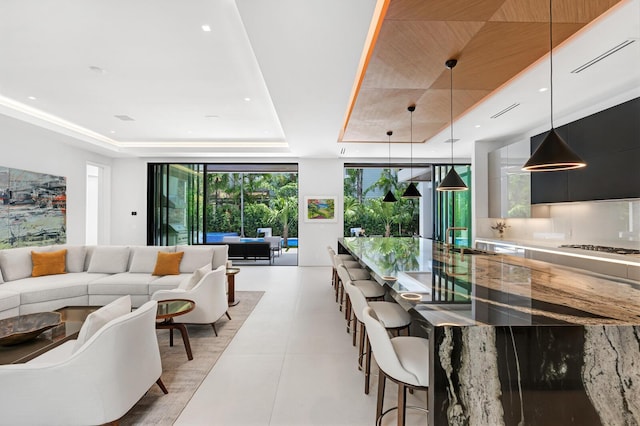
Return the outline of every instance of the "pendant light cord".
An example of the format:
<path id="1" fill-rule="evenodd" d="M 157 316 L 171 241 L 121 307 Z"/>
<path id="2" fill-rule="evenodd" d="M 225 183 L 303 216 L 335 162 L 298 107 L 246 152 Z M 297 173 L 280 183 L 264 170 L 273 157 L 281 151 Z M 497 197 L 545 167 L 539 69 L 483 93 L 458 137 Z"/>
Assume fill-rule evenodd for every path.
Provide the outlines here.
<path id="1" fill-rule="evenodd" d="M 451 162 L 453 168 L 453 145 L 454 141 L 453 136 L 453 67 L 451 67 L 450 70 L 450 140 Z"/>
<path id="2" fill-rule="evenodd" d="M 410 176 L 409 180 L 411 184 L 413 176 L 412 169 L 412 163 L 413 165 L 412 156 L 412 147 L 413 143 L 412 141 L 413 139 L 412 134 L 413 108 L 412 110 L 410 106 L 409 112 L 410 110 Z"/>
<path id="3" fill-rule="evenodd" d="M 549 23 L 550 45 L 549 59 L 550 63 L 550 113 L 551 129 L 555 128 L 554 127 L 553 106 L 553 23 L 552 4 L 552 0 L 549 0 Z"/>
<path id="4" fill-rule="evenodd" d="M 390 149 L 391 145 L 390 138 L 393 133 L 392 131 L 388 131 L 387 133 L 388 137 L 388 165 L 390 176 L 391 174 L 391 168 L 390 155 L 391 151 Z"/>

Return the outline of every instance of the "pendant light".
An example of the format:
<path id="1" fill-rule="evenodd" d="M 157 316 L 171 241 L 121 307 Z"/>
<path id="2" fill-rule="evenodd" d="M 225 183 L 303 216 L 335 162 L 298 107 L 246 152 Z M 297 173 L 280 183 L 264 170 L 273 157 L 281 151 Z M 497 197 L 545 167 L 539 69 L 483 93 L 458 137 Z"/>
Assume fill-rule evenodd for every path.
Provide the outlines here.
<path id="1" fill-rule="evenodd" d="M 549 18 L 550 50 L 549 54 L 550 72 L 550 95 L 551 129 L 541 143 L 522 168 L 523 171 L 539 172 L 540 171 L 551 171 L 570 170 L 585 167 L 586 163 L 580 156 L 575 153 L 556 131 L 553 124 L 553 30 L 552 7 L 552 0 L 549 0 Z"/>
<path id="2" fill-rule="evenodd" d="M 453 70 L 457 63 L 457 59 L 450 59 L 445 62 L 445 66 L 450 70 L 450 133 L 451 155 L 451 168 L 435 190 L 440 191 L 466 191 L 468 188 L 455 169 L 453 162 L 453 146 L 454 142 L 453 135 Z"/>
<path id="3" fill-rule="evenodd" d="M 390 174 L 391 176 L 391 163 L 390 159 L 391 149 L 391 143 L 390 139 L 393 132 L 391 131 L 387 131 L 388 139 L 388 166 Z M 383 199 L 383 202 L 396 202 L 397 200 L 390 188 Z"/>
<path id="4" fill-rule="evenodd" d="M 415 184 L 411 180 L 413 178 L 412 167 L 412 147 L 413 143 L 412 132 L 412 117 L 415 110 L 415 105 L 411 105 L 407 108 L 410 113 L 410 161 L 410 183 L 401 197 L 411 199 L 420 198 L 421 195 Z"/>

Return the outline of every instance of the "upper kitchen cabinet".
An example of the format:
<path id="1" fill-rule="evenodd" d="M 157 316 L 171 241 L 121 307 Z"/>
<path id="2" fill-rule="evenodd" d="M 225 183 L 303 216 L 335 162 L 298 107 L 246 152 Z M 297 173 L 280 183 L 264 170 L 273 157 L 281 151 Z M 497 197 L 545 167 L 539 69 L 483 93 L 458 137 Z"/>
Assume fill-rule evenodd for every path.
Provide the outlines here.
<path id="1" fill-rule="evenodd" d="M 640 198 L 640 97 L 627 102 L 557 128 L 558 132 L 566 141 L 587 163 L 587 168 L 568 171 L 531 173 L 531 204 L 614 199 Z M 531 137 L 531 153 L 535 150 L 547 133 Z"/>

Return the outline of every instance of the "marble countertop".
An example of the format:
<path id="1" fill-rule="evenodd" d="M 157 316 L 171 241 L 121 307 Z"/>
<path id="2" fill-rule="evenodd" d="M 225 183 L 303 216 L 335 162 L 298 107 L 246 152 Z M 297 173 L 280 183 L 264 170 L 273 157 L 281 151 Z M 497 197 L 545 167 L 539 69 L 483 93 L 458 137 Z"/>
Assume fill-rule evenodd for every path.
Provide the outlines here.
<path id="1" fill-rule="evenodd" d="M 414 309 L 433 325 L 553 325 L 574 324 L 587 325 L 610 324 L 640 324 L 640 282 L 612 277 L 534 260 L 499 254 L 463 254 L 449 251 L 440 243 L 418 238 L 360 238 L 340 238 L 341 245 L 371 269 L 378 281 L 389 286 L 395 299 L 407 309 Z M 385 281 L 384 276 L 396 277 L 397 281 Z"/>

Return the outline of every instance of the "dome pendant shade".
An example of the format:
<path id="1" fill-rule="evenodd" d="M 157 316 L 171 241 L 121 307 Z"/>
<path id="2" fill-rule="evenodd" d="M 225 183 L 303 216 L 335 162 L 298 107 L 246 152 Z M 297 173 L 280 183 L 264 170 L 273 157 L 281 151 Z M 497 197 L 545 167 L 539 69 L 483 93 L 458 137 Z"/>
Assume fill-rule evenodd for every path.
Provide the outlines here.
<path id="1" fill-rule="evenodd" d="M 522 171 L 553 171 L 570 170 L 585 167 L 586 163 L 580 156 L 575 153 L 556 131 L 553 127 L 523 167 Z"/>
<path id="2" fill-rule="evenodd" d="M 418 190 L 416 186 L 412 181 L 405 191 L 402 196 L 404 198 L 420 198 L 421 194 Z"/>
<path id="3" fill-rule="evenodd" d="M 453 166 L 452 167 L 436 189 L 438 191 L 464 191 L 468 190 L 468 188 L 457 172 Z"/>
<path id="4" fill-rule="evenodd" d="M 396 202 L 397 200 L 392 191 L 390 189 L 385 196 L 383 200 L 383 202 Z"/>

